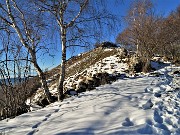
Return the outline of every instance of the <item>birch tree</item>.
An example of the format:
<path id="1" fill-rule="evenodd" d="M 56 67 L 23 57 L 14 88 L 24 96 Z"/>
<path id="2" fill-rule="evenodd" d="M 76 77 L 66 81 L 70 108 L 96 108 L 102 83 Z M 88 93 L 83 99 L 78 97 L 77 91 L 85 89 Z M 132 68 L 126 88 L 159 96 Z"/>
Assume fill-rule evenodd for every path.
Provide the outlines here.
<path id="1" fill-rule="evenodd" d="M 135 45 L 137 49 L 136 50 L 138 56 L 140 57 L 144 64 L 143 67 L 143 71 L 147 73 L 150 68 L 150 60 L 154 54 L 158 47 L 158 38 L 157 38 L 161 30 L 161 27 L 159 27 L 159 23 L 160 25 L 162 19 L 161 17 L 154 14 L 152 2 L 150 1 L 139 0 L 139 1 L 134 2 L 130 8 L 127 15 L 125 19 L 126 24 L 127 22 L 127 27 L 123 32 L 119 34 L 116 41 L 126 45 Z"/>
<path id="2" fill-rule="evenodd" d="M 115 17 L 107 12 L 103 7 L 104 1 L 98 0 L 100 1 L 86 0 L 50 0 L 40 0 L 36 1 L 34 0 L 34 1 L 41 11 L 47 11 L 51 16 L 57 23 L 59 29 L 59 33 L 61 42 L 62 54 L 61 59 L 60 76 L 57 90 L 58 88 L 59 95 L 58 100 L 63 99 L 63 83 L 65 79 L 66 65 L 66 56 L 67 48 L 70 47 L 75 46 L 80 47 L 84 47 L 89 45 L 87 41 L 89 41 L 98 37 L 103 33 L 104 26 L 106 25 L 105 29 L 107 31 L 110 27 L 111 30 L 115 19 Z"/>
<path id="3" fill-rule="evenodd" d="M 32 4 L 28 3 L 28 1 L 9 0 L 5 0 L 0 2 L 0 19 L 1 25 L 9 27 L 11 32 L 16 34 L 17 37 L 21 43 L 23 47 L 25 47 L 31 58 L 30 61 L 36 70 L 41 80 L 42 86 L 44 90 L 46 96 L 49 103 L 52 102 L 52 98 L 48 88 L 45 75 L 42 70 L 37 61 L 37 51 L 44 46 L 40 44 L 40 42 L 42 37 L 41 33 L 43 29 L 43 22 L 41 22 L 41 13 L 36 10 L 35 9 Z"/>

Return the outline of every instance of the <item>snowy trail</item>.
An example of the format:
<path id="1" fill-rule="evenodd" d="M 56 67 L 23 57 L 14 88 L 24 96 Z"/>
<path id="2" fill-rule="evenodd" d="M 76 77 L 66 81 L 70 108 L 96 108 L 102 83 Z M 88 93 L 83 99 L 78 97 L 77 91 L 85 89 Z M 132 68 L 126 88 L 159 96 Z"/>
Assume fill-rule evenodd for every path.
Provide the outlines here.
<path id="1" fill-rule="evenodd" d="M 66 99 L 62 102 L 57 102 L 52 104 L 47 107 L 37 111 L 24 114 L 8 121 L 0 121 L 0 131 L 10 134 L 23 135 L 25 134 L 30 135 L 47 135 L 54 134 L 59 135 L 63 134 L 72 135 L 77 134 L 75 135 L 111 134 L 109 135 L 120 134 L 147 134 L 168 135 L 172 134 L 176 135 L 180 134 L 180 99 L 179 101 L 180 96 L 179 89 L 172 91 L 172 88 L 170 87 L 172 79 L 169 75 L 167 77 L 168 69 L 161 70 L 166 75 L 159 77 L 149 77 L 145 76 L 133 78 L 129 78 L 121 79 L 113 83 L 98 87 L 97 89 L 79 94 L 77 97 L 73 97 Z"/>
<path id="2" fill-rule="evenodd" d="M 149 94 L 144 92 L 145 86 L 142 85 L 145 83 L 150 85 L 151 81 L 148 82 L 140 78 L 140 82 L 136 82 L 138 81 L 133 79 L 125 80 L 121 80 L 111 85 L 107 85 L 100 87 L 96 90 L 84 93 L 79 96 L 79 98 L 73 97 L 63 102 L 67 102 L 61 106 L 60 112 L 52 116 L 50 120 L 44 123 L 39 127 L 39 131 L 35 134 L 44 134 L 44 127 L 49 129 L 45 134 L 53 134 L 58 132 L 66 134 L 66 133 L 75 134 L 73 133 L 80 134 L 87 134 L 85 133 L 94 134 L 104 134 L 111 133 L 115 131 L 120 127 L 124 128 L 126 129 L 122 129 L 122 133 L 127 131 L 128 133 L 130 132 L 128 127 L 136 124 L 141 125 L 146 121 L 140 120 L 140 117 L 144 117 L 148 119 L 148 115 L 152 113 L 151 111 L 148 112 L 141 109 L 138 102 L 134 102 L 137 98 L 141 99 L 140 103 L 145 102 Z M 59 123 L 59 126 L 56 127 L 52 126 L 56 123 Z M 134 90 L 134 89 L 131 85 L 135 86 L 138 90 Z M 141 114 L 141 116 L 138 115 Z"/>

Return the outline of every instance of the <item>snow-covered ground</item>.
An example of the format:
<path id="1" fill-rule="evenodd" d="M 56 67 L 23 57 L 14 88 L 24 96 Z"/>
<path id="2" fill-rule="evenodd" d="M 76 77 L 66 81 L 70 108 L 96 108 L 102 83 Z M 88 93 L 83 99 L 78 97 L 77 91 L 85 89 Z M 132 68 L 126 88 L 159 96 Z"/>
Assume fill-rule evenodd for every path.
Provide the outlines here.
<path id="1" fill-rule="evenodd" d="M 81 93 L 77 96 L 73 96 L 64 100 L 63 102 L 57 102 L 39 110 L 27 113 L 19 116 L 13 119 L 9 119 L 0 121 L 0 134 L 17 135 L 55 135 L 65 134 L 70 135 L 91 135 L 96 134 L 103 135 L 108 134 L 112 135 L 117 134 L 117 135 L 126 134 L 138 134 L 176 135 L 180 135 L 180 80 L 179 76 L 174 76 L 171 71 L 172 68 L 169 66 L 158 70 L 158 76 L 153 74 L 138 76 L 140 77 L 132 77 L 120 79 L 111 84 L 108 84 L 98 87 L 94 90 Z"/>
<path id="2" fill-rule="evenodd" d="M 75 74 L 67 78 L 64 82 L 64 84 L 65 88 L 70 89 L 78 89 L 74 88 L 74 85 L 77 85 L 77 88 L 80 82 L 84 81 L 85 77 L 90 78 L 91 78 L 98 73 L 107 73 L 111 75 L 115 75 L 116 76 L 118 74 L 126 74 L 125 71 L 128 70 L 128 66 L 127 61 L 126 63 L 127 58 L 121 59 L 116 55 L 114 55 L 107 57 L 99 61 L 94 64 L 93 64 L 88 68 L 84 69 L 82 72 L 78 72 Z M 37 92 L 33 98 L 31 96 L 31 102 L 36 102 L 41 96 L 44 93 L 42 89 L 40 88 Z M 51 86 L 50 87 L 49 89 L 52 94 L 57 96 L 58 94 L 57 88 L 57 84 L 56 83 Z M 68 70 L 71 68 L 73 68 L 80 63 L 85 61 L 89 58 L 84 58 L 80 61 L 77 61 L 79 62 L 73 64 L 69 67 L 66 69 Z M 48 82 L 48 83 L 52 81 L 55 75 L 56 76 L 58 75 L 56 74 L 46 81 Z M 109 51 L 113 49 L 111 49 L 106 49 L 103 51 Z M 117 49 L 119 50 L 120 53 L 121 51 L 121 49 Z M 80 77 L 82 78 L 79 78 Z"/>

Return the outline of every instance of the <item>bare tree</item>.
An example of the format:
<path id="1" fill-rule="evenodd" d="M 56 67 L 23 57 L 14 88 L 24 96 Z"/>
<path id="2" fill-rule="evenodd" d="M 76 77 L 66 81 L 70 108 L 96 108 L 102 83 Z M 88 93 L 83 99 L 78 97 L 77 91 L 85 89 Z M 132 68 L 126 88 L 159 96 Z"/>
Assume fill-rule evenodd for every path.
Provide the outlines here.
<path id="1" fill-rule="evenodd" d="M 102 4 L 106 3 L 104 1 L 82 0 L 76 1 L 78 0 L 51 0 L 53 1 L 45 0 L 40 0 L 36 1 L 33 1 L 40 7 L 41 11 L 46 11 L 50 13 L 51 17 L 56 21 L 58 25 L 61 42 L 62 53 L 60 75 L 58 87 L 59 96 L 59 100 L 63 98 L 63 83 L 65 79 L 66 65 L 66 52 L 68 47 L 76 46 L 79 47 L 84 47 L 89 45 L 88 40 L 89 42 L 91 38 L 95 39 L 99 37 L 99 35 L 102 35 L 105 24 L 106 26 L 106 32 L 109 26 L 111 29 L 113 25 L 111 25 L 114 21 L 114 16 L 108 13 L 102 5 Z M 98 6 L 101 5 L 101 7 Z"/>
<path id="2" fill-rule="evenodd" d="M 180 6 L 178 6 L 178 7 L 175 11 L 171 12 L 171 13 L 168 17 L 163 19 L 162 22 L 161 26 L 160 26 L 162 30 L 161 31 L 158 38 L 159 40 L 159 44 L 161 49 L 162 55 L 169 57 L 170 57 L 175 60 L 176 58 L 178 61 L 178 57 L 180 57 L 180 53 L 179 55 L 180 49 L 179 45 L 180 43 Z"/>
<path id="3" fill-rule="evenodd" d="M 138 1 L 133 3 L 129 10 L 127 15 L 125 19 L 128 25 L 126 29 L 121 33 L 119 34 L 117 38 L 117 42 L 128 45 L 134 45 L 137 47 L 136 52 L 137 50 L 137 55 L 140 57 L 144 64 L 144 69 L 143 67 L 144 72 L 147 72 L 149 68 L 150 64 L 150 60 L 154 54 L 156 49 L 158 48 L 158 41 L 157 37 L 160 32 L 160 28 L 159 25 L 161 22 L 162 18 L 158 16 L 155 15 L 153 10 L 153 6 L 151 2 L 152 1 L 148 1 L 140 0 Z"/>
<path id="4" fill-rule="evenodd" d="M 46 95 L 47 99 L 49 102 L 50 103 L 52 102 L 52 98 L 47 85 L 46 78 L 44 74 L 37 61 L 37 51 L 42 48 L 44 47 L 44 46 L 40 44 L 40 42 L 42 38 L 42 34 L 39 33 L 42 32 L 42 31 L 44 27 L 44 23 L 42 21 L 40 12 L 36 11 L 33 4 L 28 3 L 28 1 L 8 0 L 4 1 L 0 3 L 0 8 L 1 12 L 0 17 L 0 21 L 2 22 L 3 26 L 8 26 L 9 29 L 10 27 L 10 31 L 15 32 L 20 41 L 24 48 L 25 47 L 26 48 L 30 55 L 31 60 L 30 58 L 31 63 L 35 68 L 41 80 L 42 86 Z M 22 6 L 24 4 L 27 6 Z"/>
<path id="5" fill-rule="evenodd" d="M 28 72 L 27 67 L 28 67 L 30 63 L 28 60 L 29 54 L 22 49 L 18 44 L 13 43 L 13 45 L 10 43 L 12 43 L 12 39 L 10 39 L 10 34 L 6 32 L 3 32 L 0 36 L 1 45 L 0 68 L 0 119 L 3 119 L 9 117 L 13 117 L 28 111 L 28 106 L 25 104 L 29 91 L 27 87 L 27 84 L 29 80 L 28 77 Z M 25 59 L 23 61 L 19 60 L 21 59 Z"/>

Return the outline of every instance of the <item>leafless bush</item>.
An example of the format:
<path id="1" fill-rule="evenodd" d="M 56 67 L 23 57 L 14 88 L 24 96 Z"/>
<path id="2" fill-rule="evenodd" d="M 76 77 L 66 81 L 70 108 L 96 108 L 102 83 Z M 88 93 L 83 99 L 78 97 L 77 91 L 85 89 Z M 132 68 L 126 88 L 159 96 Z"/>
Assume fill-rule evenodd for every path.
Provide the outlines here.
<path id="1" fill-rule="evenodd" d="M 23 53 L 24 56 L 25 52 L 22 51 L 17 49 L 11 48 L 15 46 L 10 46 L 9 41 L 7 42 L 3 42 L 4 44 L 2 51 L 1 49 L 0 64 L 0 95 L 0 120 L 10 117 L 13 117 L 28 111 L 28 107 L 25 103 L 26 99 L 29 94 L 28 88 L 27 85 L 29 81 L 28 74 L 29 72 L 28 67 L 30 66 L 29 63 L 28 58 L 29 54 L 26 52 L 27 57 L 23 58 L 25 60 L 20 60 L 20 58 Z"/>

